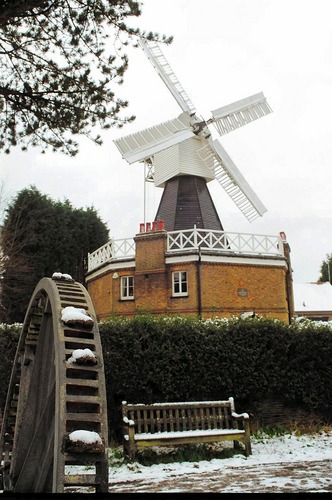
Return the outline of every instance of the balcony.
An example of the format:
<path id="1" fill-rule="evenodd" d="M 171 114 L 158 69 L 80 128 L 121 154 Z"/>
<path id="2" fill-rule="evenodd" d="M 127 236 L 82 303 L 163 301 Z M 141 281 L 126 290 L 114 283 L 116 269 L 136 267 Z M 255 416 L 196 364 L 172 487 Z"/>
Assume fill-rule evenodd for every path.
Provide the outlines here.
<path id="1" fill-rule="evenodd" d="M 283 232 L 278 236 L 205 230 L 195 228 L 190 230 L 167 232 L 167 253 L 175 255 L 181 253 L 196 251 L 199 249 L 203 252 L 223 255 L 234 256 L 279 257 L 284 257 L 284 245 L 285 237 Z M 88 273 L 100 267 L 104 264 L 126 259 L 135 259 L 135 242 L 133 238 L 128 238 L 119 240 L 112 239 L 104 245 L 93 252 L 88 254 Z M 147 231 L 141 230 L 141 234 L 148 234 L 155 231 L 153 227 Z"/>

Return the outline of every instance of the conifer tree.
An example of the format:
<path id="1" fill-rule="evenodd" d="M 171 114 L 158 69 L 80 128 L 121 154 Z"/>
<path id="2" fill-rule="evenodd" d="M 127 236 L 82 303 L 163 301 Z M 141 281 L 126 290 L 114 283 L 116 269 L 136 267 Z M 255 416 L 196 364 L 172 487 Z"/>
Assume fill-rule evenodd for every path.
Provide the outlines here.
<path id="1" fill-rule="evenodd" d="M 320 273 L 319 282 L 330 282 L 332 285 L 332 254 L 327 254 L 326 259 L 326 260 L 322 262 Z"/>
<path id="2" fill-rule="evenodd" d="M 77 281 L 84 282 L 84 260 L 88 254 L 108 241 L 109 235 L 107 227 L 102 221 L 93 207 L 82 209 L 73 208 L 68 199 L 63 202 L 53 200 L 49 197 L 39 192 L 37 188 L 33 186 L 19 192 L 7 209 L 1 233 L 1 246 L 3 254 L 3 271 L 1 283 L 0 321 L 11 323 L 23 321 L 28 304 L 34 289 L 40 279 L 44 277 L 51 277 L 54 272 L 68 273 Z"/>

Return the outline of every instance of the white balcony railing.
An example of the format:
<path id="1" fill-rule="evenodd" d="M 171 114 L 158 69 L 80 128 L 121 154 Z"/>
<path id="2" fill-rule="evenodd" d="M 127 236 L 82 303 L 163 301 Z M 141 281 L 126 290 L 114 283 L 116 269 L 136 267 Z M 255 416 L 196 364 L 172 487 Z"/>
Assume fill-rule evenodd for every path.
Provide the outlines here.
<path id="1" fill-rule="evenodd" d="M 167 232 L 167 253 L 174 253 L 195 250 L 212 251 L 218 254 L 235 255 L 245 255 L 275 257 L 279 257 L 284 256 L 284 250 L 283 241 L 280 236 L 264 235 L 206 230 L 194 228 L 190 230 Z M 105 263 L 124 258 L 135 258 L 135 243 L 133 238 L 118 240 L 113 239 L 92 253 L 88 255 L 88 272 L 93 270 Z"/>
<path id="2" fill-rule="evenodd" d="M 93 252 L 88 254 L 88 272 L 94 269 L 107 262 L 123 258 L 135 258 L 135 243 L 133 238 L 128 238 L 124 239 L 118 240 L 113 239 L 108 242 L 104 245 Z"/>
<path id="3" fill-rule="evenodd" d="M 167 252 L 178 252 L 199 249 L 209 251 L 214 251 L 222 253 L 259 255 L 270 256 L 282 256 L 284 255 L 282 238 L 279 236 L 250 234 L 207 230 L 194 228 L 193 230 L 167 232 Z"/>

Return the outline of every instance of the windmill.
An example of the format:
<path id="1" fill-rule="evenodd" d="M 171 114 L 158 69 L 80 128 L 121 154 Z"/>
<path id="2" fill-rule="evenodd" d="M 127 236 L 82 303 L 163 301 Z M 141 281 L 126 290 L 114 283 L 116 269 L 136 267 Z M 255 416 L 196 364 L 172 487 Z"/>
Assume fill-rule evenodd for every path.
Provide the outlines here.
<path id="1" fill-rule="evenodd" d="M 164 219 L 166 231 L 192 229 L 195 224 L 197 228 L 216 230 L 224 230 L 207 187 L 207 183 L 216 179 L 250 223 L 266 212 L 266 208 L 250 186 L 218 140 L 212 140 L 210 125 L 215 127 L 220 136 L 224 135 L 272 112 L 262 92 L 212 111 L 212 116 L 206 121 L 197 114 L 194 106 L 167 61 L 157 42 L 140 39 L 139 43 L 153 66 L 183 111 L 178 117 L 143 130 L 118 139 L 114 141 L 122 156 L 128 163 L 143 162 L 148 166 L 147 180 L 154 180 L 155 186 L 164 188 L 164 190 L 155 219 Z"/>

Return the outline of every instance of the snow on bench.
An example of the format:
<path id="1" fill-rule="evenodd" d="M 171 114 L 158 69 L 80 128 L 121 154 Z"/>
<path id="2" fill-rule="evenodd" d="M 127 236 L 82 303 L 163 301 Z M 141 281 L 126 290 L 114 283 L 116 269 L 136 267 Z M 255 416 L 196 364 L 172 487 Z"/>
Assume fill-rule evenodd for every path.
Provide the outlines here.
<path id="1" fill-rule="evenodd" d="M 236 447 L 240 441 L 244 446 L 246 456 L 251 454 L 249 418 L 248 413 L 236 414 L 234 400 L 231 396 L 228 400 L 212 401 L 158 403 L 148 405 L 142 404 L 128 404 L 125 400 L 122 404 L 123 428 L 123 444 L 125 453 L 134 460 L 137 449 L 141 447 L 213 442 L 225 440 L 233 440 Z"/>

